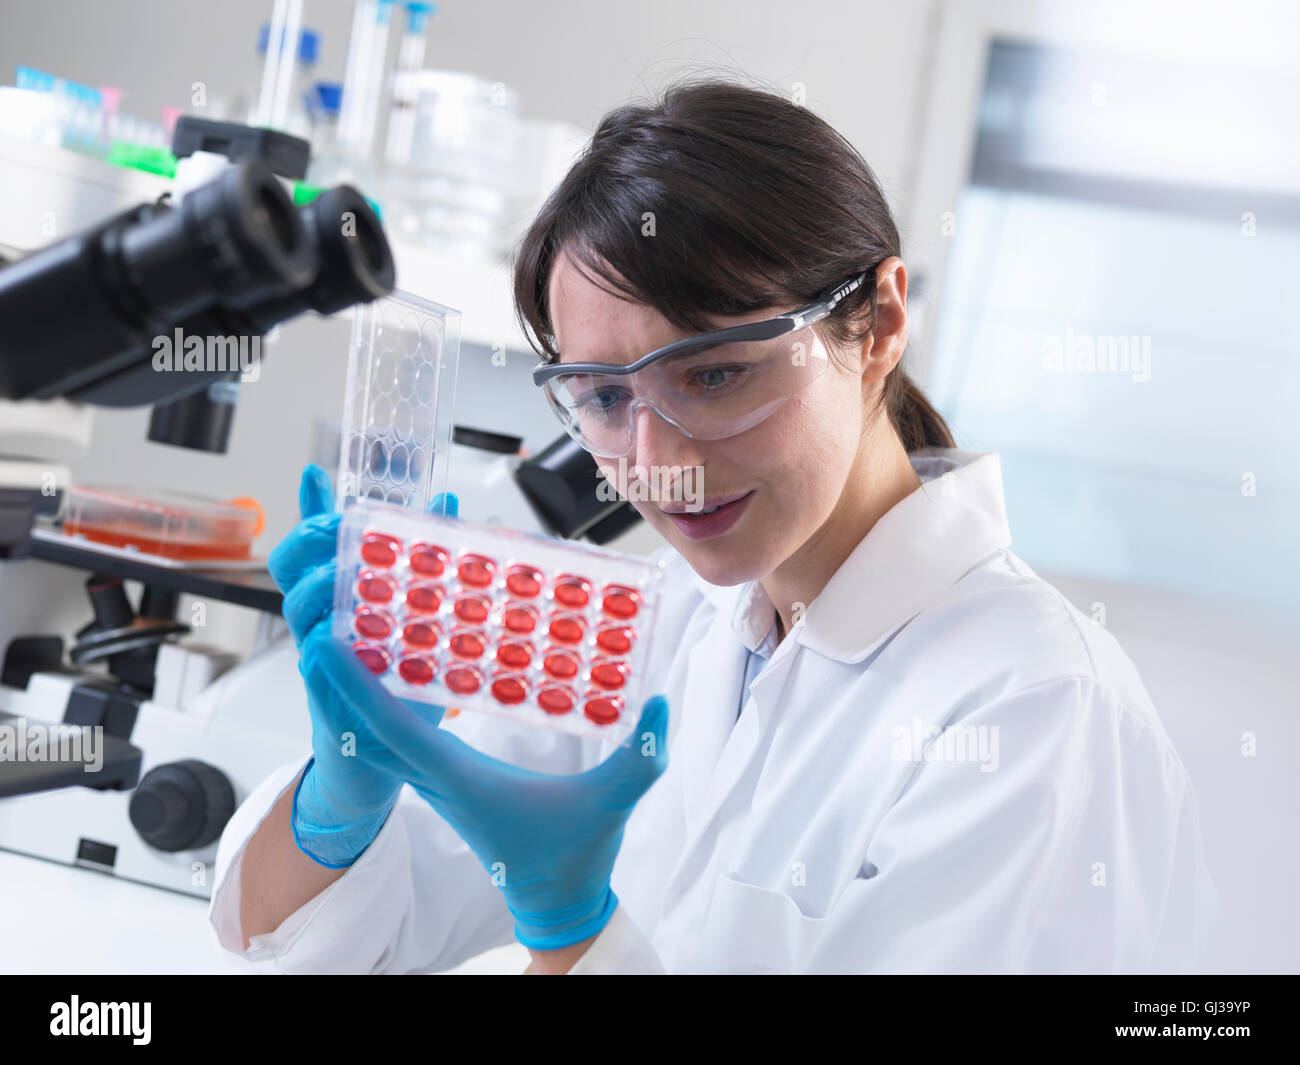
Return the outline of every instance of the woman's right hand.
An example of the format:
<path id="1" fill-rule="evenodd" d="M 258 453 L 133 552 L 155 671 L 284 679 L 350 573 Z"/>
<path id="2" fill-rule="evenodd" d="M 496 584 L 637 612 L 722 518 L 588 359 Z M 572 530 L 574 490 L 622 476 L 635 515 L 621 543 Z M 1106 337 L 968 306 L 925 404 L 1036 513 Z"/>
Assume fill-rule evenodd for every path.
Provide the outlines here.
<path id="1" fill-rule="evenodd" d="M 299 668 L 305 679 L 312 726 L 312 758 L 300 778 L 291 813 L 291 823 L 297 847 L 316 862 L 331 869 L 351 866 L 377 835 L 398 797 L 403 781 L 365 756 L 369 749 L 382 747 L 362 718 L 330 687 L 316 683 L 313 647 L 330 637 L 339 515 L 333 512 L 333 490 L 327 473 L 316 465 L 304 467 L 299 494 L 301 522 L 268 556 L 268 569 L 284 595 L 283 614 L 300 653 Z"/>

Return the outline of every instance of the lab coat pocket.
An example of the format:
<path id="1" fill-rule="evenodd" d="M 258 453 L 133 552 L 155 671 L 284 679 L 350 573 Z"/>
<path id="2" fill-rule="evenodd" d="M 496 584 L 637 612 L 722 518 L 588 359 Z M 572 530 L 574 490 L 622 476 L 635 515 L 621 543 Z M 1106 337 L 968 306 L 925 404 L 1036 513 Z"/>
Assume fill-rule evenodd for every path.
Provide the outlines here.
<path id="1" fill-rule="evenodd" d="M 824 919 L 805 916 L 788 895 L 741 882 L 730 873 L 722 873 L 717 880 L 704 925 L 699 954 L 700 971 L 711 973 L 797 973 L 803 971 L 825 927 Z"/>

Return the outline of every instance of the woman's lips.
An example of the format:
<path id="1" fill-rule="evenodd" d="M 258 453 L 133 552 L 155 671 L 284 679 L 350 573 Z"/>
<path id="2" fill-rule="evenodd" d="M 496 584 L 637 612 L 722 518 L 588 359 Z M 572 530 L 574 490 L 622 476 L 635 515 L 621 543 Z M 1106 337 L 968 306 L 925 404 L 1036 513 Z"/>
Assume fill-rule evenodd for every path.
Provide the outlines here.
<path id="1" fill-rule="evenodd" d="M 740 518 L 753 495 L 753 490 L 722 504 L 715 510 L 709 513 L 693 512 L 665 512 L 684 536 L 694 540 L 701 540 L 719 536 L 730 530 Z"/>

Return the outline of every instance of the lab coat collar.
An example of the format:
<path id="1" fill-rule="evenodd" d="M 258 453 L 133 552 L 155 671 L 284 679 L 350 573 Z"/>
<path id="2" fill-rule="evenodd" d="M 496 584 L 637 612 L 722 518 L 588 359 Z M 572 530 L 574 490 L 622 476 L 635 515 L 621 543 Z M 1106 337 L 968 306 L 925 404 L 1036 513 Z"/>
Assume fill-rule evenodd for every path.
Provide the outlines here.
<path id="1" fill-rule="evenodd" d="M 844 664 L 860 662 L 882 640 L 930 604 L 967 571 L 991 553 L 1011 544 L 998 453 L 927 447 L 908 456 L 922 484 L 882 516 L 844 562 L 789 633 L 801 645 Z M 746 648 L 759 651 L 774 625 L 774 606 L 757 580 L 725 588 L 694 577 L 704 594 L 721 611 L 730 613 L 733 632 Z"/>

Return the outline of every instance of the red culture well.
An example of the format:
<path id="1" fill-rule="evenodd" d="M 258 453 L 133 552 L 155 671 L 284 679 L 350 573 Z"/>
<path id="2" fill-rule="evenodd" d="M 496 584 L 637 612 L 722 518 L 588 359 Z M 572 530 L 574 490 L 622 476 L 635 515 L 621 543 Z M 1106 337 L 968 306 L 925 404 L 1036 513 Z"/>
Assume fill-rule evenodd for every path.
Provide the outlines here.
<path id="1" fill-rule="evenodd" d="M 424 685 L 429 683 L 433 680 L 435 673 L 435 666 L 425 657 L 409 657 L 401 660 L 398 666 L 398 673 L 407 682 L 414 685 Z"/>
<path id="2" fill-rule="evenodd" d="M 603 689 L 610 690 L 621 688 L 626 684 L 629 670 L 626 662 L 605 660 L 596 662 L 591 669 L 590 679 L 593 684 Z"/>
<path id="3" fill-rule="evenodd" d="M 443 575 L 449 560 L 449 554 L 444 548 L 434 545 L 420 542 L 412 547 L 409 558 L 410 567 L 412 572 L 423 577 L 435 578 Z"/>
<path id="4" fill-rule="evenodd" d="M 462 659 L 476 659 L 481 658 L 486 648 L 482 634 L 477 631 L 460 631 L 452 634 L 447 647 L 453 655 Z"/>
<path id="5" fill-rule="evenodd" d="M 524 669 L 532 662 L 533 650 L 531 645 L 525 641 L 513 640 L 505 640 L 499 646 L 496 653 L 496 658 L 502 665 L 512 669 Z"/>
<path id="6" fill-rule="evenodd" d="M 520 598 L 530 598 L 535 597 L 540 593 L 543 577 L 541 571 L 533 566 L 518 564 L 510 567 L 507 572 L 506 585 L 511 594 Z"/>
<path id="7" fill-rule="evenodd" d="M 575 615 L 559 615 L 553 617 L 548 627 L 548 632 L 551 638 L 562 644 L 573 645 L 578 644 L 582 639 L 585 633 L 585 622 L 581 616 Z"/>
<path id="8" fill-rule="evenodd" d="M 395 629 L 395 621 L 387 612 L 373 609 L 362 605 L 356 612 L 354 620 L 354 627 L 357 633 L 366 639 L 379 640 L 387 639 Z"/>
<path id="9" fill-rule="evenodd" d="M 458 566 L 458 576 L 463 584 L 476 588 L 484 588 L 489 586 L 495 578 L 496 566 L 494 562 L 485 556 L 476 554 L 466 554 L 461 556 Z"/>
<path id="10" fill-rule="evenodd" d="M 597 645 L 601 650 L 614 655 L 623 655 L 629 653 L 634 641 L 635 633 L 632 627 L 625 625 L 607 625 L 598 630 L 596 638 Z"/>
<path id="11" fill-rule="evenodd" d="M 581 609 L 587 606 L 590 599 L 591 583 L 584 578 L 569 574 L 558 576 L 554 583 L 553 593 L 556 601 L 571 609 Z"/>
<path id="12" fill-rule="evenodd" d="M 626 620 L 635 616 L 639 609 L 641 597 L 639 593 L 634 589 L 619 585 L 608 585 L 603 589 L 602 609 L 606 615 L 622 620 Z"/>
<path id="13" fill-rule="evenodd" d="M 364 643 L 359 642 L 354 645 L 354 653 L 370 671 L 378 675 L 386 672 L 390 664 L 390 658 L 384 650 Z"/>
<path id="14" fill-rule="evenodd" d="M 553 715 L 565 714 L 572 710 L 576 699 L 571 689 L 560 685 L 551 685 L 542 689 L 537 696 L 538 705 L 546 712 Z"/>
<path id="15" fill-rule="evenodd" d="M 621 710 L 621 700 L 614 697 L 600 695 L 593 697 L 588 697 L 584 705 L 584 713 L 587 718 L 597 724 L 602 725 L 612 724 L 619 718 Z"/>
<path id="16" fill-rule="evenodd" d="M 380 532 L 368 532 L 363 538 L 360 550 L 361 557 L 370 565 L 382 568 L 393 567 L 401 551 L 401 542 L 396 537 Z"/>
<path id="17" fill-rule="evenodd" d="M 528 689 L 525 679 L 520 676 L 512 674 L 498 675 L 493 681 L 490 690 L 494 698 L 499 702 L 509 705 L 516 705 L 524 701 L 528 693 Z"/>
<path id="18" fill-rule="evenodd" d="M 482 685 L 482 677 L 478 670 L 472 667 L 463 665 L 450 668 L 444 676 L 444 682 L 448 688 L 460 695 L 469 695 L 477 692 Z"/>
<path id="19" fill-rule="evenodd" d="M 385 604 L 391 601 L 396 591 L 396 585 L 390 577 L 371 571 L 363 571 L 360 575 L 358 581 L 358 593 L 361 598 L 371 603 Z"/>

